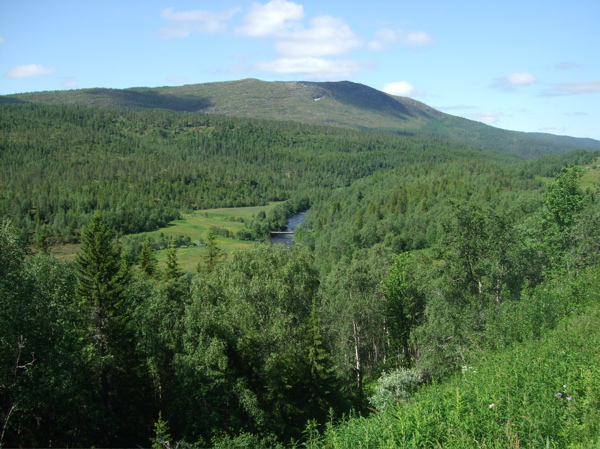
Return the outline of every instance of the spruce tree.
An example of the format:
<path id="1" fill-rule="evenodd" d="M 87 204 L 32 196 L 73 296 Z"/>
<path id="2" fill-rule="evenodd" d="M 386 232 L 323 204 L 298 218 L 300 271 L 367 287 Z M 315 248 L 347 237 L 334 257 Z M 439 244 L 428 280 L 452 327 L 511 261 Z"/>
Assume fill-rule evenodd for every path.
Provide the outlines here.
<path id="1" fill-rule="evenodd" d="M 81 252 L 77 255 L 76 262 L 77 283 L 76 292 L 82 302 L 83 308 L 87 311 L 90 322 L 90 329 L 102 355 L 107 352 L 106 341 L 111 324 L 119 319 L 122 314 L 122 304 L 127 286 L 129 275 L 128 267 L 121 255 L 121 247 L 113 241 L 112 235 L 106 224 L 99 216 L 95 216 L 90 223 L 84 230 L 81 239 Z"/>
<path id="2" fill-rule="evenodd" d="M 166 280 L 176 280 L 180 278 L 183 274 L 179 266 L 177 255 L 177 248 L 175 245 L 171 244 L 168 249 L 167 252 L 166 269 L 164 275 Z"/>
<path id="3" fill-rule="evenodd" d="M 335 393 L 338 389 L 333 368 L 333 364 L 329 354 L 324 345 L 322 333 L 322 326 L 320 316 L 320 305 L 317 299 L 313 298 L 309 320 L 307 328 L 308 332 L 307 337 L 308 348 L 307 361 L 310 372 L 308 387 L 308 412 L 311 419 L 323 419 L 329 409 L 335 405 Z"/>
<path id="4" fill-rule="evenodd" d="M 207 237 L 207 244 L 206 248 L 207 250 L 202 261 L 197 266 L 198 272 L 206 271 L 204 272 L 212 272 L 216 266 L 220 263 L 222 256 L 221 249 L 217 246 L 216 241 L 216 236 L 215 232 L 211 229 Z"/>
<path id="5" fill-rule="evenodd" d="M 124 370 L 118 368 L 126 363 L 129 355 L 128 338 L 124 317 L 126 312 L 123 306 L 129 276 L 128 267 L 121 255 L 121 247 L 114 242 L 111 232 L 104 221 L 99 216 L 95 216 L 83 232 L 81 239 L 81 250 L 76 259 L 76 293 L 79 299 L 84 317 L 87 321 L 91 346 L 95 353 L 97 389 L 103 410 L 105 423 L 101 426 L 108 436 L 114 429 L 117 418 L 115 418 L 121 408 L 116 390 L 120 388 L 119 382 L 125 384 Z M 114 375 L 117 371 L 121 372 L 119 376 Z"/>
<path id="6" fill-rule="evenodd" d="M 156 272 L 157 264 L 157 260 L 154 251 L 152 239 L 149 236 L 144 242 L 142 246 L 139 265 L 141 270 L 149 276 L 153 276 Z"/>

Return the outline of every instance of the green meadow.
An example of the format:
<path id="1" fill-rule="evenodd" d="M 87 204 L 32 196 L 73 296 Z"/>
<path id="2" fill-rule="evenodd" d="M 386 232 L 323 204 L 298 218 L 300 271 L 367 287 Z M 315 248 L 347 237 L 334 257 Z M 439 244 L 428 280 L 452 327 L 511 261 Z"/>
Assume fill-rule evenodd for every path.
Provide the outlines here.
<path id="1" fill-rule="evenodd" d="M 267 212 L 280 203 L 272 202 L 265 206 L 208 209 L 200 211 L 196 211 L 191 214 L 183 214 L 181 218 L 170 223 L 168 227 L 162 228 L 148 233 L 138 234 L 155 237 L 161 234 L 174 237 L 180 235 L 189 236 L 193 242 L 205 241 L 212 226 L 226 229 L 234 234 L 244 226 L 243 222 L 233 220 L 240 219 L 250 219 L 261 211 Z M 205 245 L 178 248 L 177 255 L 181 268 L 186 271 L 195 271 L 199 260 L 205 252 Z M 250 246 L 255 242 L 239 240 L 218 235 L 215 242 L 224 254 L 229 254 L 233 251 Z M 160 266 L 164 266 L 166 259 L 166 249 L 155 252 Z"/>
<path id="2" fill-rule="evenodd" d="M 161 235 L 168 236 L 189 236 L 193 243 L 205 241 L 212 226 L 226 229 L 234 234 L 244 226 L 242 220 L 251 219 L 261 211 L 267 212 L 280 202 L 272 202 L 265 206 L 207 209 L 187 214 L 182 214 L 180 219 L 172 221 L 169 225 L 152 232 L 136 234 L 135 236 L 142 236 L 147 235 L 155 238 Z M 186 271 L 195 271 L 198 262 L 205 251 L 205 246 L 201 244 L 197 246 L 183 247 L 179 248 L 177 254 L 181 268 Z M 239 240 L 218 235 L 215 241 L 223 254 L 229 254 L 233 251 L 251 246 L 254 242 Z M 79 244 L 66 244 L 53 247 L 52 252 L 59 260 L 73 260 L 79 249 Z M 160 266 L 164 266 L 166 259 L 166 250 L 159 250 L 156 254 Z"/>

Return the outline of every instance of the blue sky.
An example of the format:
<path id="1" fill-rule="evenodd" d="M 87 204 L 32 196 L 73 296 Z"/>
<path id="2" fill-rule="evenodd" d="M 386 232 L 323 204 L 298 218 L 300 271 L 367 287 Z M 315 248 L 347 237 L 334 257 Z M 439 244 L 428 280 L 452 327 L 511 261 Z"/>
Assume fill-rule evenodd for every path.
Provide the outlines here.
<path id="1" fill-rule="evenodd" d="M 164 0 L 0 0 L 0 94 L 96 87 L 120 88 L 177 85 L 252 78 L 267 80 L 349 80 L 397 95 L 409 96 L 445 112 L 506 129 L 600 139 L 600 0 L 504 0 L 500 1 L 442 0 L 371 1 L 305 0 L 222 0 L 218 1 Z"/>

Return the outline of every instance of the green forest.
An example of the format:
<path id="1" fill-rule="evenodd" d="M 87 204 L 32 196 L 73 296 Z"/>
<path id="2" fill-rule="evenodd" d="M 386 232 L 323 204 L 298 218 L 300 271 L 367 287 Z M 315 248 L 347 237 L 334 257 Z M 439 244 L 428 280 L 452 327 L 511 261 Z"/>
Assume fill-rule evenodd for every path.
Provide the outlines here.
<path id="1" fill-rule="evenodd" d="M 0 104 L 0 447 L 304 448 L 600 448 L 600 152 L 580 150 L 542 155 L 540 150 L 503 152 L 430 133 L 405 134 L 167 110 L 44 104 Z M 197 244 L 203 247 L 194 270 L 184 270 L 177 257 L 180 247 L 192 244 L 189 235 L 158 241 L 144 234 L 167 227 L 184 214 L 215 208 L 268 205 L 279 204 L 246 220 L 233 238 L 248 242 L 246 248 L 224 253 L 215 238 L 228 230 L 214 227 Z M 296 229 L 293 247 L 269 244 L 269 232 L 284 229 L 288 217 L 307 209 L 306 222 Z M 74 243 L 80 249 L 73 260 L 57 260 L 52 249 Z"/>

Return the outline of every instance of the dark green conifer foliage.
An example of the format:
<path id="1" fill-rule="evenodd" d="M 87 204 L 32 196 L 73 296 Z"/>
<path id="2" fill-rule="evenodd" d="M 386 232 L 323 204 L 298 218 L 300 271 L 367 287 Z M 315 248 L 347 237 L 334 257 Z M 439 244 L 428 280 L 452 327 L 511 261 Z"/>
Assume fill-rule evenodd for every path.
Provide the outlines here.
<path id="1" fill-rule="evenodd" d="M 154 250 L 152 240 L 149 238 L 147 238 L 142 245 L 142 249 L 140 255 L 140 260 L 139 264 L 141 270 L 149 276 L 153 276 L 156 272 L 157 264 L 157 260 L 154 254 Z"/>
<path id="2" fill-rule="evenodd" d="M 164 274 L 165 280 L 176 280 L 182 276 L 182 272 L 178 262 L 177 253 L 177 248 L 175 245 L 171 244 L 167 251 L 166 269 Z"/>
<path id="3" fill-rule="evenodd" d="M 308 357 L 307 359 L 310 371 L 310 383 L 308 387 L 310 397 L 308 403 L 310 408 L 309 413 L 310 419 L 323 419 L 330 408 L 336 405 L 335 400 L 337 383 L 330 355 L 326 349 L 323 340 L 322 322 L 320 316 L 321 308 L 317 298 L 313 298 L 308 325 Z"/>
<path id="4" fill-rule="evenodd" d="M 389 321 L 390 332 L 393 338 L 397 340 L 403 353 L 404 362 L 407 366 L 411 365 L 414 357 L 409 344 L 411 332 L 417 325 L 421 323 L 425 305 L 425 300 L 411 281 L 408 274 L 406 266 L 410 256 L 407 252 L 399 255 L 394 255 L 394 261 L 382 283 L 383 291 L 388 301 L 387 308 L 387 317 Z"/>
<path id="5" fill-rule="evenodd" d="M 118 437 L 120 414 L 126 414 L 124 405 L 131 406 L 128 400 L 123 402 L 122 392 L 129 389 L 129 372 L 125 367 L 127 363 L 131 364 L 129 338 L 125 320 L 127 308 L 124 304 L 129 278 L 128 266 L 121 256 L 121 248 L 114 240 L 110 231 L 106 224 L 99 216 L 95 216 L 83 232 L 81 240 L 81 250 L 76 259 L 76 294 L 79 299 L 84 318 L 88 321 L 88 329 L 95 365 L 96 389 L 103 417 L 99 425 L 99 441 L 105 443 Z"/>
<path id="6" fill-rule="evenodd" d="M 215 232 L 211 229 L 207 237 L 207 241 L 206 252 L 204 257 L 198 265 L 198 272 L 206 271 L 207 272 L 212 272 L 222 259 L 221 249 L 217 246 L 216 241 L 216 236 Z"/>
<path id="7" fill-rule="evenodd" d="M 129 271 L 125 262 L 121 257 L 121 250 L 119 245 L 114 242 L 113 237 L 106 224 L 99 216 L 95 216 L 90 223 L 84 230 L 81 239 L 81 251 L 77 256 L 76 262 L 77 278 L 76 294 L 80 299 L 90 321 L 90 332 L 101 355 L 106 355 L 108 350 L 106 340 L 112 324 L 119 321 L 122 316 L 122 305 L 129 278 Z"/>

